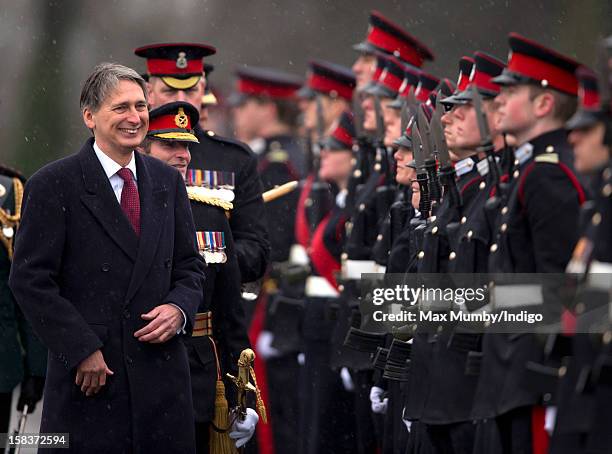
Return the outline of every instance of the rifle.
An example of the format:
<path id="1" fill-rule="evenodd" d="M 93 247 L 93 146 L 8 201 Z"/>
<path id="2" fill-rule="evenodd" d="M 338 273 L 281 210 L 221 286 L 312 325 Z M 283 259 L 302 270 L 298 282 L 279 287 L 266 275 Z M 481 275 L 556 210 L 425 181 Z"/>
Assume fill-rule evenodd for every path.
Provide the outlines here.
<path id="1" fill-rule="evenodd" d="M 29 406 L 25 404 L 19 419 L 17 427 L 12 434 L 14 438 L 24 433 L 25 428 L 28 416 L 28 412 Z M 21 449 L 21 444 L 17 444 L 11 446 L 7 451 L 8 454 L 19 454 Z"/>
<path id="2" fill-rule="evenodd" d="M 411 136 L 413 147 L 413 154 L 416 166 L 417 181 L 419 185 L 420 195 L 419 209 L 422 219 L 428 219 L 431 213 L 431 205 L 428 181 L 428 175 L 425 167 L 422 144 L 422 141 L 419 130 L 418 125 L 412 125 L 411 132 Z"/>
<path id="3" fill-rule="evenodd" d="M 436 167 L 436 161 L 432 144 L 429 122 L 422 106 L 418 109 L 417 116 L 417 123 L 420 135 L 421 135 L 421 142 L 423 149 L 424 163 L 424 167 L 428 176 L 430 197 L 432 208 L 441 202 L 441 190 Z"/>

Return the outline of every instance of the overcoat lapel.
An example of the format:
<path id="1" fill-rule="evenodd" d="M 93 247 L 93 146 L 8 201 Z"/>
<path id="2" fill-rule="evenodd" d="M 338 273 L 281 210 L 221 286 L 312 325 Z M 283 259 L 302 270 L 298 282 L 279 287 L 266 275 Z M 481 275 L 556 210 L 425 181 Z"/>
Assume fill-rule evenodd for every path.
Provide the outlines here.
<path id="1" fill-rule="evenodd" d="M 168 213 L 168 188 L 155 185 L 155 177 L 147 165 L 146 161 L 140 154 L 136 153 L 136 162 L 141 213 L 140 238 L 136 261 L 126 297 L 127 300 L 131 299 L 143 282 L 155 256 L 162 228 Z"/>
<path id="2" fill-rule="evenodd" d="M 93 139 L 89 139 L 80 151 L 79 156 L 86 193 L 80 197 L 82 202 L 110 236 L 132 261 L 136 261 L 138 246 L 138 238 L 118 202 L 102 166 L 97 158 L 93 149 Z"/>

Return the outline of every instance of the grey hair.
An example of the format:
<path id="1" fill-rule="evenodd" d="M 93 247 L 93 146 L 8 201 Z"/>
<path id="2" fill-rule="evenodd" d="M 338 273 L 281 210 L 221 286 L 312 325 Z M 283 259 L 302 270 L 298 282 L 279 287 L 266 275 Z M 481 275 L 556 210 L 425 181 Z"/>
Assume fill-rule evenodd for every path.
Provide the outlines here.
<path id="1" fill-rule="evenodd" d="M 91 74 L 85 82 L 81 92 L 80 101 L 80 108 L 82 113 L 86 108 L 96 113 L 106 98 L 116 87 L 120 80 L 128 80 L 136 83 L 141 87 L 146 99 L 147 95 L 147 89 L 145 80 L 134 69 L 118 64 L 105 62 L 96 66 Z"/>

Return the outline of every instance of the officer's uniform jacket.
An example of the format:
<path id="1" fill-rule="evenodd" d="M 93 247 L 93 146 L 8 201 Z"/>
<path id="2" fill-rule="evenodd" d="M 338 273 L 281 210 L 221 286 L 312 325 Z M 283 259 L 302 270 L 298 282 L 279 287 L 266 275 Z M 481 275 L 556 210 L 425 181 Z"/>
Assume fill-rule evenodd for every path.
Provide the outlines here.
<path id="1" fill-rule="evenodd" d="M 196 125 L 195 134 L 200 143 L 191 145 L 190 150 L 192 159 L 188 168 L 192 169 L 233 172 L 235 184 L 235 198 L 230 219 L 230 224 L 236 245 L 236 252 L 241 273 L 241 282 L 252 282 L 263 276 L 268 263 L 270 250 L 268 236 L 266 229 L 264 206 L 261 196 L 262 188 L 260 179 L 257 172 L 257 156 L 243 143 L 216 135 L 213 131 L 204 131 Z"/>

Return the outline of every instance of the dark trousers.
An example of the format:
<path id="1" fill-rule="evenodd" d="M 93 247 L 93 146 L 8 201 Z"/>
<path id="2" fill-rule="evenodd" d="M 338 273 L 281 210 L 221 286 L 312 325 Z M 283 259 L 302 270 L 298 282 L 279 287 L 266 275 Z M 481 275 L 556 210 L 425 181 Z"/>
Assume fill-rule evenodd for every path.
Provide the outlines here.
<path id="1" fill-rule="evenodd" d="M 209 454 L 209 434 L 210 422 L 197 422 L 196 420 L 195 424 L 196 446 L 196 454 Z"/>
<path id="2" fill-rule="evenodd" d="M 300 372 L 300 366 L 294 354 L 266 360 L 266 370 L 269 393 L 269 409 L 271 417 L 275 454 L 296 454 L 299 446 L 299 433 L 298 429 L 299 409 L 298 379 Z"/>
<path id="3" fill-rule="evenodd" d="M 408 432 L 402 420 L 404 398 L 400 388 L 400 382 L 394 381 L 388 381 L 387 392 L 389 401 L 387 411 L 384 417 L 384 434 L 382 442 L 382 454 L 403 454 L 408 440 Z"/>
<path id="4" fill-rule="evenodd" d="M 512 410 L 496 418 L 503 454 L 533 454 L 532 421 L 532 417 L 533 407 L 527 406 Z"/>
<path id="5" fill-rule="evenodd" d="M 429 439 L 435 454 L 472 454 L 474 446 L 475 425 L 470 421 L 461 423 L 438 425 L 426 424 Z"/>
<path id="6" fill-rule="evenodd" d="M 11 409 L 12 397 L 12 393 L 0 393 L 0 433 L 9 433 L 9 428 Z"/>
<path id="7" fill-rule="evenodd" d="M 477 422 L 475 430 L 475 437 L 473 454 L 502 454 L 502 449 L 498 427 L 495 419 L 485 419 Z"/>

